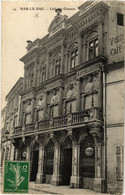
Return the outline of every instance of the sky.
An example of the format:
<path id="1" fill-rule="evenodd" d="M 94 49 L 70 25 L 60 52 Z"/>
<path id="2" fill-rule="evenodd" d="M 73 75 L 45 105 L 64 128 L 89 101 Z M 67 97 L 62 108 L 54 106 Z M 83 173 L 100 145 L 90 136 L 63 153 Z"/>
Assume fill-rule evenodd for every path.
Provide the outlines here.
<path id="1" fill-rule="evenodd" d="M 48 28 L 51 22 L 56 14 L 54 8 L 62 8 L 62 15 L 66 15 L 70 17 L 78 11 L 78 7 L 84 2 L 78 1 L 73 2 L 69 1 L 59 2 L 60 1 L 55 2 L 53 1 L 49 2 L 37 1 L 15 1 L 9 2 L 4 1 L 6 2 L 2 2 L 2 17 L 1 21 L 2 25 L 2 34 L 1 32 L 2 40 L 2 52 L 1 56 L 2 56 L 1 79 L 1 110 L 6 104 L 5 97 L 9 92 L 19 78 L 19 77 L 23 77 L 24 73 L 24 65 L 19 59 L 26 54 L 26 48 L 27 44 L 26 41 L 29 40 L 33 41 L 38 38 L 42 38 L 44 36 L 48 33 Z M 28 10 L 25 9 L 28 8 Z"/>

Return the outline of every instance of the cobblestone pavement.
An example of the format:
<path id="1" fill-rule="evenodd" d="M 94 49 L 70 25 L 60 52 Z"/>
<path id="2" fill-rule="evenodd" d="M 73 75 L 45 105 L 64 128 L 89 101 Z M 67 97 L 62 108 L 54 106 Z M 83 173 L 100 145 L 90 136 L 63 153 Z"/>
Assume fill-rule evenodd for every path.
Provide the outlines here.
<path id="1" fill-rule="evenodd" d="M 88 189 L 73 189 L 68 186 L 54 186 L 50 184 L 37 184 L 34 182 L 30 182 L 29 185 L 29 191 L 30 189 L 29 193 L 32 193 L 32 191 L 34 195 L 35 190 L 37 194 L 48 194 L 52 195 L 50 194 L 67 195 L 69 194 L 74 195 L 88 195 L 86 194 L 92 195 L 96 194 L 99 195 L 103 195 L 103 193 L 98 193 Z"/>

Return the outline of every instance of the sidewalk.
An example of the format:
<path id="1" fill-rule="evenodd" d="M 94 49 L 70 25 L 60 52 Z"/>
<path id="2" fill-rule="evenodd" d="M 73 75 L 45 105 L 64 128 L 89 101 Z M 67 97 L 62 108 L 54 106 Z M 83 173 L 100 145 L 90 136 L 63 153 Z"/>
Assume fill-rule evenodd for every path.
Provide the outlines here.
<path id="1" fill-rule="evenodd" d="M 96 194 L 98 195 L 102 195 L 105 193 L 98 193 L 94 191 L 87 189 L 77 189 L 71 188 L 68 186 L 54 186 L 50 184 L 38 184 L 34 182 L 30 182 L 29 185 L 29 189 L 32 190 L 41 191 L 39 192 L 50 194 L 66 195 L 70 194 L 73 195 L 77 195 L 81 194 L 85 195 L 87 194 L 92 195 Z"/>

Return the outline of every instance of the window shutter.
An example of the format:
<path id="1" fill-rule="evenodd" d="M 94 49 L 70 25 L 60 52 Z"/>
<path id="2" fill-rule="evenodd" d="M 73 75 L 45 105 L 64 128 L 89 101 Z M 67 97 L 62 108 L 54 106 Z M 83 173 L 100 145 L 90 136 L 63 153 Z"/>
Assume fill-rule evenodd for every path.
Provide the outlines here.
<path id="1" fill-rule="evenodd" d="M 123 180 L 123 146 L 116 146 L 116 179 L 119 180 Z"/>

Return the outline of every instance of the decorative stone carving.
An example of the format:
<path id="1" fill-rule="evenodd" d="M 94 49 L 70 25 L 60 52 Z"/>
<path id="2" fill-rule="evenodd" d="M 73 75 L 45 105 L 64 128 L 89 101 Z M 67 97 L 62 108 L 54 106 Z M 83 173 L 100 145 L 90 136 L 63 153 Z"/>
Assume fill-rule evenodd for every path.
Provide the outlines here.
<path id="1" fill-rule="evenodd" d="M 77 93 L 75 88 L 74 88 L 73 84 L 70 84 L 69 90 L 68 90 L 66 95 L 66 99 L 70 99 L 74 97 L 76 97 Z"/>
<path id="2" fill-rule="evenodd" d="M 93 90 L 94 86 L 93 85 L 93 76 L 91 74 L 88 78 L 88 82 L 85 87 L 85 92 L 87 92 Z"/>
<path id="3" fill-rule="evenodd" d="M 26 108 L 26 113 L 27 113 L 31 112 L 32 106 L 31 101 L 29 99 L 28 104 Z"/>
<path id="4" fill-rule="evenodd" d="M 41 96 L 40 95 L 37 105 L 37 109 L 43 108 L 45 103 L 45 97 Z"/>
<path id="5" fill-rule="evenodd" d="M 53 95 L 50 102 L 52 104 L 58 103 L 59 101 L 59 92 L 56 90 L 54 90 Z"/>

